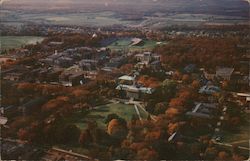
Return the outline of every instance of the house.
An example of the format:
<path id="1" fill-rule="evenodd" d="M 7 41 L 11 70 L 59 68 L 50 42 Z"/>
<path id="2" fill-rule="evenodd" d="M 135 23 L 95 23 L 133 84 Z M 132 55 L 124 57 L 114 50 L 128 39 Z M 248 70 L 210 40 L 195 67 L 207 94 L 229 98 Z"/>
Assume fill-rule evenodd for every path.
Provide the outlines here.
<path id="1" fill-rule="evenodd" d="M 10 69 L 2 70 L 1 73 L 2 79 L 6 80 L 15 81 L 19 81 L 26 78 L 25 77 L 28 73 L 29 75 L 30 70 L 28 66 L 20 65 L 16 65 L 14 66 Z"/>
<path id="2" fill-rule="evenodd" d="M 111 72 L 115 69 L 111 67 L 104 67 L 100 69 L 102 70 L 100 71 L 107 72 Z"/>
<path id="3" fill-rule="evenodd" d="M 107 64 L 106 62 L 105 68 L 106 67 L 112 70 L 118 68 L 119 68 L 124 64 L 126 63 L 127 59 L 127 58 L 123 56 L 118 56 L 120 57 L 116 57 L 111 59 L 110 60 Z"/>
<path id="4" fill-rule="evenodd" d="M 130 76 L 126 75 L 124 75 L 118 78 L 118 84 L 123 85 L 133 85 L 135 82 L 135 77 Z"/>
<path id="5" fill-rule="evenodd" d="M 231 77 L 230 82 L 238 89 L 247 89 L 250 85 L 250 81 L 249 83 L 250 77 L 250 73 L 249 75 L 245 74 L 242 73 L 237 71 L 238 72 L 234 72 Z"/>
<path id="6" fill-rule="evenodd" d="M 135 66 L 136 68 L 141 69 L 142 69 L 147 66 L 146 63 L 142 62 L 138 62 Z"/>
<path id="7" fill-rule="evenodd" d="M 58 65 L 58 66 L 67 68 L 68 67 L 72 66 L 74 63 L 73 59 L 69 57 L 63 56 L 59 58 L 54 61 L 54 64 Z"/>
<path id="8" fill-rule="evenodd" d="M 47 68 L 43 68 L 39 70 L 37 78 L 40 82 L 44 82 L 45 81 L 46 82 L 47 81 L 47 77 L 48 69 Z"/>
<path id="9" fill-rule="evenodd" d="M 82 59 L 79 63 L 79 65 L 82 69 L 92 71 L 90 70 L 95 70 L 97 67 L 98 61 L 97 60 L 87 59 Z"/>
<path id="10" fill-rule="evenodd" d="M 204 103 L 196 103 L 195 107 L 193 108 L 191 112 L 190 111 L 186 113 L 187 116 L 196 117 L 209 119 L 213 117 L 213 114 L 216 110 L 217 105 L 216 104 Z"/>
<path id="11" fill-rule="evenodd" d="M 55 122 L 56 120 L 56 118 L 53 114 L 51 115 L 43 121 L 45 122 L 43 123 L 50 124 L 51 124 Z"/>
<path id="12" fill-rule="evenodd" d="M 146 65 L 146 67 L 150 67 L 154 69 L 155 70 L 157 70 L 161 68 L 161 63 L 160 59 L 161 59 L 159 55 L 151 53 L 152 52 L 145 52 L 143 53 L 134 55 L 136 56 L 134 57 L 138 60 L 136 61 L 139 61 L 136 65 L 137 68 L 141 69 L 145 67 Z"/>
<path id="13" fill-rule="evenodd" d="M 39 76 L 39 72 L 43 69 L 41 68 L 38 68 L 31 70 L 29 73 L 36 78 Z"/>
<path id="14" fill-rule="evenodd" d="M 39 60 L 44 64 L 49 65 L 51 66 L 56 65 L 63 67 L 68 67 L 73 65 L 73 64 L 76 60 L 80 60 L 82 56 L 81 54 L 73 52 L 77 49 L 68 49 L 63 52 L 58 53 L 56 50 L 55 53 L 45 58 Z"/>
<path id="15" fill-rule="evenodd" d="M 250 93 L 236 93 L 237 97 L 242 98 L 247 102 L 250 102 Z"/>
<path id="16" fill-rule="evenodd" d="M 46 57 L 48 58 L 40 59 L 39 61 L 43 64 L 50 65 L 51 67 L 54 63 L 54 59 L 50 58 Z"/>
<path id="17" fill-rule="evenodd" d="M 154 60 L 156 61 L 146 62 L 139 62 L 134 66 L 139 69 L 144 69 L 142 68 L 148 67 L 152 69 L 153 70 L 160 70 L 162 66 L 161 67 L 161 62 L 158 60 Z"/>
<path id="18" fill-rule="evenodd" d="M 168 76 L 172 76 L 174 73 L 174 71 L 168 71 L 164 73 Z"/>
<path id="19" fill-rule="evenodd" d="M 53 68 L 51 72 L 50 70 L 47 74 L 47 77 L 48 81 L 53 82 L 58 82 L 59 80 L 59 76 L 64 70 L 61 68 Z"/>
<path id="20" fill-rule="evenodd" d="M 221 78 L 225 80 L 230 80 L 231 77 L 234 71 L 234 68 L 219 67 L 217 67 L 216 72 L 216 76 L 217 78 Z"/>
<path id="21" fill-rule="evenodd" d="M 105 61 L 109 60 L 110 56 L 110 51 L 112 51 L 108 48 L 101 48 L 97 50 L 97 59 L 100 61 Z"/>
<path id="22" fill-rule="evenodd" d="M 57 53 L 57 51 L 55 51 L 55 53 L 45 58 L 41 59 L 40 58 L 40 62 L 41 62 L 47 65 L 52 65 L 50 66 L 54 65 L 54 62 L 58 59 L 63 56 L 63 53 Z"/>
<path id="23" fill-rule="evenodd" d="M 1 69 L 0 67 L 1 71 L 1 74 L 4 75 L 8 73 L 15 72 L 17 69 L 17 67 L 13 67 L 15 68 L 5 69 Z"/>
<path id="24" fill-rule="evenodd" d="M 83 85 L 85 81 L 84 74 L 86 73 L 82 72 L 77 72 L 69 76 L 69 82 L 71 82 L 72 86 Z"/>
<path id="25" fill-rule="evenodd" d="M 12 61 L 15 60 L 9 57 L 2 57 L 1 55 L 0 60 L 0 65 L 5 63 L 9 61 Z"/>
<path id="26" fill-rule="evenodd" d="M 156 60 L 150 63 L 150 65 L 151 69 L 156 70 L 160 70 L 161 68 L 161 62 L 158 60 Z"/>
<path id="27" fill-rule="evenodd" d="M 214 80 L 214 79 L 216 75 L 215 73 L 208 71 L 204 70 L 203 72 L 204 76 L 207 80 Z"/>
<path id="28" fill-rule="evenodd" d="M 0 116 L 0 125 L 5 125 L 6 124 L 8 120 L 7 117 Z"/>
<path id="29" fill-rule="evenodd" d="M 9 73 L 4 76 L 3 79 L 6 80 L 15 81 L 19 81 L 24 77 L 24 73 L 20 73 L 14 72 L 13 73 Z"/>
<path id="30" fill-rule="evenodd" d="M 73 72 L 63 72 L 59 77 L 59 81 L 62 85 L 67 86 L 75 86 L 84 84 L 85 80 L 85 72 L 83 71 L 75 71 Z"/>
<path id="31" fill-rule="evenodd" d="M 184 68 L 184 71 L 187 73 L 193 73 L 196 69 L 196 65 L 194 64 L 190 64 L 188 65 Z"/>
<path id="32" fill-rule="evenodd" d="M 75 66 L 72 66 L 64 70 L 59 76 L 59 82 L 65 86 L 81 85 L 80 81 L 83 82 L 85 81 L 85 75 L 84 77 L 85 72 L 77 65 L 73 65 Z"/>
<path id="33" fill-rule="evenodd" d="M 138 60 L 137 61 L 145 62 L 147 64 L 152 61 L 155 60 L 161 61 L 160 60 L 160 56 L 156 54 L 154 54 L 150 52 L 145 52 L 143 53 L 134 55 L 136 56 L 134 57 Z"/>
<path id="34" fill-rule="evenodd" d="M 215 93 L 220 92 L 220 88 L 216 86 L 212 85 L 206 85 L 202 87 L 201 87 L 199 91 L 200 94 L 206 94 L 210 95 Z"/>
<path id="35" fill-rule="evenodd" d="M 96 71 L 84 71 L 84 75 L 85 79 L 95 80 L 98 74 L 98 72 Z"/>

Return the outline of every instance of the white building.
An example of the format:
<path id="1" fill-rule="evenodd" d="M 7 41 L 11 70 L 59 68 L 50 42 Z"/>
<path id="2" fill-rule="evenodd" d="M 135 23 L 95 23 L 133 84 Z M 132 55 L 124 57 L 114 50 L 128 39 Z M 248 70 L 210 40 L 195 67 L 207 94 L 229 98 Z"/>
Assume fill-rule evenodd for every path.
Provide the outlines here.
<path id="1" fill-rule="evenodd" d="M 125 94 L 127 98 L 139 99 L 143 97 L 144 95 L 148 94 L 152 94 L 154 90 L 155 89 L 139 86 L 135 85 L 136 83 L 135 77 L 127 76 L 129 75 L 125 75 L 118 78 L 118 87 L 117 85 L 116 89 L 119 90 Z"/>

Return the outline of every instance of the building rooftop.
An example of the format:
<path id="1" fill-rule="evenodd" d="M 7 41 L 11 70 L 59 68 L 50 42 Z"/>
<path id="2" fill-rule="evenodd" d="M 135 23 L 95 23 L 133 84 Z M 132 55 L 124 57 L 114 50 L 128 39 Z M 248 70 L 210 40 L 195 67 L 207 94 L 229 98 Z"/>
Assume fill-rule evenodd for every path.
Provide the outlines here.
<path id="1" fill-rule="evenodd" d="M 213 110 L 216 108 L 216 104 L 202 103 L 196 103 L 196 105 L 190 113 L 190 111 L 186 113 L 187 115 L 192 116 L 200 117 L 205 118 L 210 118 Z"/>
<path id="2" fill-rule="evenodd" d="M 0 125 L 5 125 L 7 123 L 8 119 L 6 117 L 0 116 Z"/>
<path id="3" fill-rule="evenodd" d="M 137 87 L 133 85 L 119 85 L 115 88 L 118 90 L 124 90 L 132 92 L 137 92 L 135 93 L 140 92 L 148 94 L 152 94 L 154 90 L 155 89 L 144 87 Z"/>
<path id="4" fill-rule="evenodd" d="M 131 41 L 131 46 L 137 45 L 142 42 L 142 39 L 138 38 L 133 38 Z"/>
<path id="5" fill-rule="evenodd" d="M 135 79 L 136 78 L 126 75 L 120 77 L 117 79 L 121 80 L 134 81 Z"/>
<path id="6" fill-rule="evenodd" d="M 220 88 L 216 86 L 210 85 L 206 85 L 202 87 L 201 87 L 199 91 L 199 93 L 203 93 L 210 94 L 215 93 L 220 91 Z"/>
<path id="7" fill-rule="evenodd" d="M 233 73 L 234 69 L 235 68 L 218 67 L 216 70 L 216 75 L 231 75 Z"/>

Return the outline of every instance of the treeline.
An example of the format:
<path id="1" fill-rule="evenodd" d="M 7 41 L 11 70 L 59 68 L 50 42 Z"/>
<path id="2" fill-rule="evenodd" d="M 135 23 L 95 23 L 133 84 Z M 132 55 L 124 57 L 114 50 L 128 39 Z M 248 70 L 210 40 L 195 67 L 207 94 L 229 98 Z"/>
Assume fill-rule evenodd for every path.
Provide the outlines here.
<path id="1" fill-rule="evenodd" d="M 241 37 L 214 38 L 194 37 L 186 38 L 178 37 L 173 40 L 166 45 L 160 46 L 154 50 L 156 53 L 160 53 L 162 56 L 162 61 L 165 66 L 176 69 L 182 68 L 189 64 L 195 64 L 200 67 L 209 68 L 214 68 L 217 66 L 225 66 L 232 67 L 237 64 L 243 55 L 246 54 L 245 51 L 237 47 L 238 44 L 246 44 Z"/>

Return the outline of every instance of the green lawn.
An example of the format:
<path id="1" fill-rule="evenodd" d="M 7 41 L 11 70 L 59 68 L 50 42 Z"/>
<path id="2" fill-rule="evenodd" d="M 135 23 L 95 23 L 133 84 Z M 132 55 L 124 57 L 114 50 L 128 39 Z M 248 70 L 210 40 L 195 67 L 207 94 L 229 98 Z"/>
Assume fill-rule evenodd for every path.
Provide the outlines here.
<path id="1" fill-rule="evenodd" d="M 22 45 L 29 44 L 35 44 L 35 43 L 43 41 L 44 38 L 43 37 L 29 36 L 1 36 L 0 39 L 0 49 L 3 50 L 7 49 L 18 48 L 22 46 Z"/>
<path id="2" fill-rule="evenodd" d="M 138 109 L 141 117 L 144 119 L 148 118 L 148 113 L 143 110 L 141 106 L 140 108 L 138 105 Z"/>
<path id="3" fill-rule="evenodd" d="M 143 40 L 144 43 L 141 45 L 134 46 L 130 46 L 131 42 L 131 39 L 127 38 L 123 38 L 125 39 L 120 39 L 107 46 L 109 48 L 112 50 L 123 50 L 123 49 L 131 51 L 139 51 L 146 50 L 144 51 L 152 50 L 156 45 L 157 47 L 157 42 L 152 40 Z"/>
<path id="4" fill-rule="evenodd" d="M 239 146 L 248 147 L 249 147 L 250 131 L 250 119 L 249 121 L 250 114 L 246 114 L 245 116 L 247 120 L 247 122 L 245 124 L 241 125 L 237 131 L 238 132 L 231 133 L 227 131 L 224 131 L 223 134 L 223 142 L 228 143 L 234 144 Z"/>
<path id="5" fill-rule="evenodd" d="M 127 121 L 130 121 L 133 115 L 136 115 L 136 112 L 133 105 L 127 105 L 119 103 L 117 104 L 114 103 L 110 104 L 99 106 L 95 109 L 87 113 L 81 113 L 81 111 L 77 112 L 74 113 L 71 117 L 67 118 L 67 122 L 72 123 L 76 125 L 81 129 L 85 129 L 87 126 L 87 122 L 93 120 L 94 120 L 97 122 L 98 126 L 102 128 L 106 128 L 106 124 L 104 123 L 104 119 L 105 119 L 107 115 L 114 113 L 123 118 Z M 140 111 L 142 118 L 146 119 L 147 117 L 147 115 L 145 111 L 141 110 Z"/>

